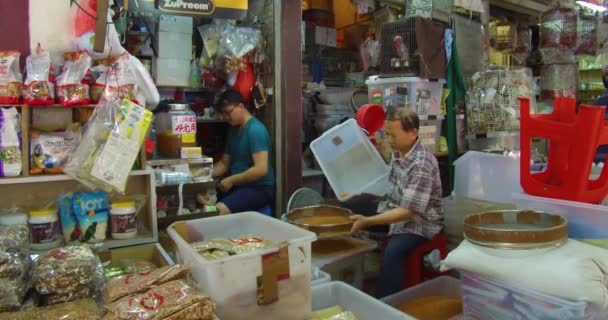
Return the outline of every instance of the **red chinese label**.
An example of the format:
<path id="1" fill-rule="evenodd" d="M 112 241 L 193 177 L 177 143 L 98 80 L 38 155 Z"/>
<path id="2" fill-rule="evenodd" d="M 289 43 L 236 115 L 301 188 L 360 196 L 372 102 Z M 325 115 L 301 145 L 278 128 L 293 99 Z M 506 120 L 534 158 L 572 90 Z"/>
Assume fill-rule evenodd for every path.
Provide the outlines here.
<path id="1" fill-rule="evenodd" d="M 192 134 L 196 133 L 196 116 L 172 116 L 172 130 L 173 134 Z"/>
<path id="2" fill-rule="evenodd" d="M 259 237 L 252 237 L 248 238 L 234 239 L 229 240 L 231 241 L 238 244 L 256 243 L 260 243 L 263 242 L 263 239 Z"/>

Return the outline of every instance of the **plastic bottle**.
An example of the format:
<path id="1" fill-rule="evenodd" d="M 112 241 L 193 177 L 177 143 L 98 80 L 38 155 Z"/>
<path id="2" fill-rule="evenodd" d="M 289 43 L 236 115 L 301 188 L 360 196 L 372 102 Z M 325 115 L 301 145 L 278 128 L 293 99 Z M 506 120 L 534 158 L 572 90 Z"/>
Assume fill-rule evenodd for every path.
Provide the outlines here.
<path id="1" fill-rule="evenodd" d="M 56 209 L 45 209 L 43 210 L 39 210 L 31 211 L 28 222 L 30 231 L 30 246 L 32 250 L 43 251 L 59 247 L 62 243 L 62 236 L 59 231 L 60 227 Z"/>
<path id="2" fill-rule="evenodd" d="M 134 238 L 137 234 L 136 210 L 134 201 L 127 201 L 125 202 L 120 202 L 112 203 L 110 211 L 110 225 L 112 238 L 121 240 Z"/>

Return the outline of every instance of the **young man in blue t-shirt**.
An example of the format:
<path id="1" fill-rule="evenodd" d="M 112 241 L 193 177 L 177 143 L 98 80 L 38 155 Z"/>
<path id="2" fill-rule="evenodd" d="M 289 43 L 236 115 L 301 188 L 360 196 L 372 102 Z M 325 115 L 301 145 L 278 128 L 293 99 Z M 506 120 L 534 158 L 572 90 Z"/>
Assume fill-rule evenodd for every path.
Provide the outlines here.
<path id="1" fill-rule="evenodd" d="M 220 160 L 213 167 L 213 177 L 224 177 L 219 183 L 219 200 L 216 206 L 220 214 L 225 214 L 259 210 L 272 203 L 274 196 L 274 174 L 270 159 L 271 147 L 271 141 L 267 128 L 248 111 L 244 104 L 244 99 L 238 91 L 232 89 L 228 89 L 220 95 L 216 108 L 231 126 L 228 132 L 226 141 L 225 152 Z M 196 197 L 199 202 L 204 203 L 206 199 L 200 194 Z"/>

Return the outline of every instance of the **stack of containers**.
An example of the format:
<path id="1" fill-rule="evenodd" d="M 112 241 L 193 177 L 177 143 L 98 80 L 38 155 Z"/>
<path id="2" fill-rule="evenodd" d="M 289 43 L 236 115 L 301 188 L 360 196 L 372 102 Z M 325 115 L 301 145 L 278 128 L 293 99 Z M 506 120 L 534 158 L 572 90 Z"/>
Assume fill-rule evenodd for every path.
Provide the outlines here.
<path id="1" fill-rule="evenodd" d="M 439 148 L 439 142 L 443 117 L 441 113 L 443 86 L 446 81 L 442 79 L 434 81 L 417 77 L 404 77 L 382 78 L 375 76 L 369 78 L 366 82 L 368 89 L 369 103 L 382 105 L 385 109 L 395 107 L 406 107 L 411 109 L 417 113 L 421 119 L 419 134 L 425 146 L 432 152 L 437 152 Z"/>
<path id="2" fill-rule="evenodd" d="M 156 80 L 156 84 L 160 86 L 187 86 L 189 77 L 192 54 L 193 22 L 192 17 L 165 15 L 159 16 L 158 31 L 156 34 L 156 42 L 158 46 L 158 57 L 155 61 Z"/>

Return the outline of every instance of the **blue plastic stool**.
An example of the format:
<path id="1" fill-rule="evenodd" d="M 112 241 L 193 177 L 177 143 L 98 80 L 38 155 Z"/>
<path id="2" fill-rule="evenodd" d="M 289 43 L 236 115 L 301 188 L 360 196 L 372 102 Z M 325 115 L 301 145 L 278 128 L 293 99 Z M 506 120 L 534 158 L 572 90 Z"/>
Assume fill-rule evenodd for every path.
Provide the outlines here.
<path id="1" fill-rule="evenodd" d="M 272 210 L 270 205 L 268 205 L 258 210 L 258 212 L 267 216 L 272 217 Z"/>

